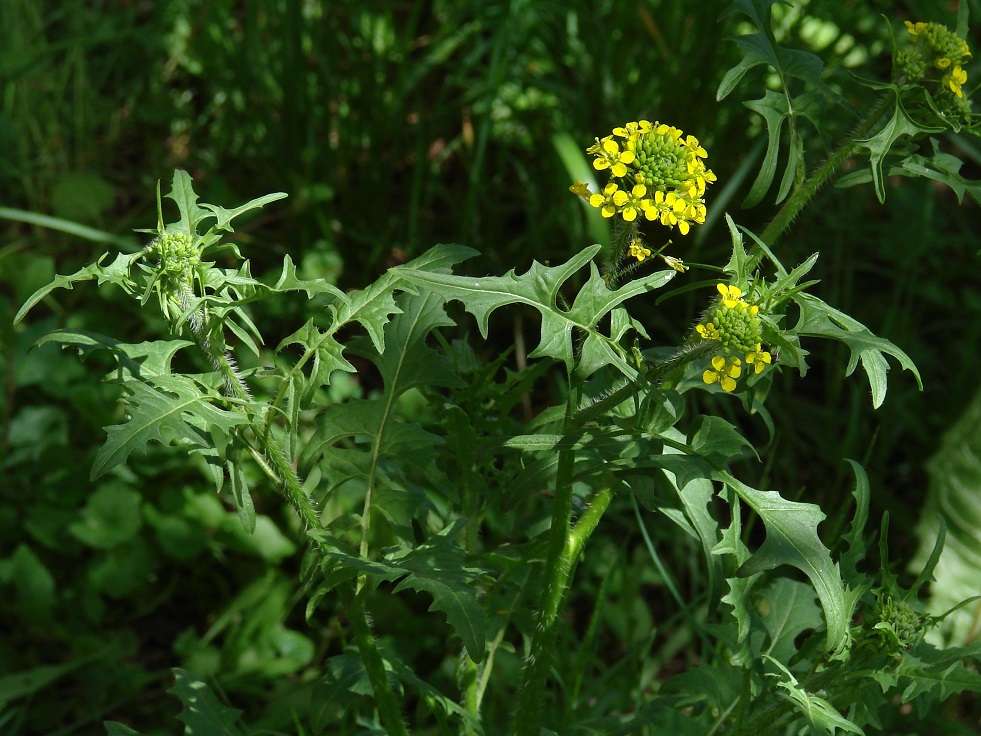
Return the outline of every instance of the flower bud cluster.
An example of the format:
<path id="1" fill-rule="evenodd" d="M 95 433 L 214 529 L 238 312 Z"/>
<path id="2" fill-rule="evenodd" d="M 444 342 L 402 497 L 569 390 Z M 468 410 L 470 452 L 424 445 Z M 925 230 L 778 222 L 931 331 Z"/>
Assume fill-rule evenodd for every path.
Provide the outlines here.
<path id="1" fill-rule="evenodd" d="M 151 246 L 148 251 L 158 257 L 160 270 L 167 275 L 176 279 L 183 280 L 200 262 L 201 254 L 191 237 L 183 233 L 172 232 L 161 235 Z"/>
<path id="2" fill-rule="evenodd" d="M 761 373 L 773 360 L 769 352 L 762 350 L 762 322 L 759 316 L 759 306 L 746 303 L 739 287 L 719 283 L 717 287 L 721 298 L 708 310 L 703 321 L 696 325 L 696 331 L 702 339 L 716 342 L 720 351 L 710 360 L 711 368 L 703 372 L 703 380 L 705 384 L 719 383 L 725 392 L 732 392 L 736 387 L 736 380 L 741 374 L 743 361 L 752 366 L 755 374 Z"/>
<path id="3" fill-rule="evenodd" d="M 967 74 L 964 68 L 972 54 L 966 42 L 942 24 L 905 21 L 909 35 L 910 45 L 897 53 L 895 63 L 897 73 L 913 82 L 919 82 L 932 77 L 939 77 L 939 92 L 937 96 L 939 102 L 945 97 L 964 98 L 963 86 L 967 83 Z"/>

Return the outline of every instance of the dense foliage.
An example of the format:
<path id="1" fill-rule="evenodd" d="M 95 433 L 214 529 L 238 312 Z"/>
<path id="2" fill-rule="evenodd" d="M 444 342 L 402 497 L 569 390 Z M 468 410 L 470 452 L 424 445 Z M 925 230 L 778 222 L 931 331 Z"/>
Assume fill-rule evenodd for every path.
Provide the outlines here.
<path id="1" fill-rule="evenodd" d="M 975 733 L 979 725 L 981 461 L 977 375 L 979 122 L 970 100 L 978 79 L 974 3 L 790 3 L 738 0 L 705 10 L 678 3 L 308 3 L 35 3 L 1 3 L 2 51 L 0 333 L 5 380 L 0 495 L 0 731 L 13 734 L 440 733 Z"/>

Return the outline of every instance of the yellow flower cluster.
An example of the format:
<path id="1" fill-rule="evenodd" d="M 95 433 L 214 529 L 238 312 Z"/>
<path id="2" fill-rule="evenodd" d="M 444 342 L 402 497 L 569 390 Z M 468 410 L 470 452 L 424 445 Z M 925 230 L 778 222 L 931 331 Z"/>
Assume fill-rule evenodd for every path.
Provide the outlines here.
<path id="1" fill-rule="evenodd" d="M 941 24 L 905 21 L 908 32 L 915 51 L 919 56 L 922 64 L 931 66 L 943 72 L 941 79 L 941 88 L 948 90 L 958 98 L 964 98 L 963 87 L 967 82 L 967 74 L 962 65 L 972 56 L 968 44 L 961 38 Z M 910 60 L 906 59 L 906 66 L 910 66 Z"/>
<path id="2" fill-rule="evenodd" d="M 604 217 L 620 216 L 627 222 L 634 222 L 640 215 L 687 234 L 692 224 L 704 223 L 706 215 L 704 198 L 706 187 L 717 180 L 715 174 L 705 166 L 706 151 L 694 136 L 683 137 L 682 130 L 661 123 L 642 120 L 612 129 L 612 134 L 596 141 L 587 151 L 594 156 L 593 167 L 598 171 L 609 171 L 613 179 L 598 193 L 590 193 L 585 184 L 577 182 L 570 189 L 600 210 Z"/>
<path id="3" fill-rule="evenodd" d="M 762 328 L 758 306 L 748 304 L 743 297 L 742 290 L 735 286 L 719 283 L 717 289 L 721 298 L 716 307 L 709 310 L 704 321 L 696 326 L 696 331 L 702 339 L 718 343 L 721 351 L 711 359 L 711 367 L 703 372 L 702 378 L 705 384 L 718 383 L 725 392 L 735 391 L 737 379 L 741 376 L 743 361 L 752 366 L 755 374 L 761 373 L 773 360 L 769 352 L 762 350 Z M 742 359 L 734 357 L 733 353 L 743 355 Z"/>

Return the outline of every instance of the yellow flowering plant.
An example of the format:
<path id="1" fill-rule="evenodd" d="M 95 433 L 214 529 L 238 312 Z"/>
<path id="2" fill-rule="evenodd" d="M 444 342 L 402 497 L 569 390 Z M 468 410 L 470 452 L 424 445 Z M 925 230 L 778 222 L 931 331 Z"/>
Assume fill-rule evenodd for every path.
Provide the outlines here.
<path id="1" fill-rule="evenodd" d="M 637 116 L 576 153 L 605 180 L 593 191 L 581 180 L 568 188 L 611 227 L 607 243 L 579 244 L 561 259 L 514 268 L 501 275 L 469 275 L 461 264 L 478 254 L 472 248 L 444 243 L 387 270 L 363 288 L 343 291 L 321 278 L 303 279 L 288 254 L 270 278 L 257 279 L 231 238 L 233 218 L 284 198 L 274 193 L 231 209 L 200 203 L 188 173 L 177 170 L 142 251 L 97 259 L 74 274 L 56 276 L 23 303 L 17 322 L 56 291 L 92 280 L 143 306 L 156 296 L 158 320 L 168 334 L 131 343 L 74 326 L 41 338 L 81 353 L 108 353 L 122 404 L 92 465 L 93 478 L 125 476 L 148 449 L 170 453 L 203 476 L 251 536 L 279 494 L 305 557 L 297 562 L 310 630 L 332 651 L 303 664 L 303 698 L 314 701 L 297 732 L 423 734 L 657 733 L 675 728 L 684 734 L 860 733 L 900 700 L 932 706 L 954 688 L 981 691 L 964 651 L 931 648 L 922 634 L 940 621 L 919 613 L 916 593 L 936 564 L 935 556 L 909 591 L 885 570 L 863 571 L 869 485 L 860 464 L 853 464 L 856 506 L 844 553 L 817 533 L 827 514 L 789 489 L 765 490 L 767 471 L 756 464 L 774 445 L 748 439 L 744 423 L 758 416 L 776 433 L 768 405 L 809 369 L 807 344 L 818 339 L 836 341 L 847 351 L 846 377 L 862 367 L 874 408 L 883 404 L 895 364 L 921 382 L 907 353 L 817 296 L 816 252 L 788 268 L 780 249 L 791 222 L 829 177 L 864 146 L 883 159 L 899 139 L 939 127 L 937 121 L 912 121 L 906 101 L 913 85 L 931 95 L 931 115 L 970 104 L 966 70 L 972 56 L 961 34 L 921 21 L 907 24 L 910 47 L 903 78 L 876 84 L 884 96 L 856 131 L 811 174 L 792 169 L 783 206 L 760 236 L 724 214 L 728 232 L 720 244 L 708 225 L 716 180 L 703 142 L 673 125 Z M 627 695 L 631 709 L 580 697 L 584 681 L 602 669 L 590 656 L 614 618 L 603 618 L 604 580 L 593 611 L 577 622 L 566 606 L 587 547 L 599 525 L 644 519 L 642 507 L 676 533 L 658 541 L 692 551 L 708 582 L 687 598 L 647 538 L 653 558 L 704 649 L 687 673 L 666 682 L 644 682 Z M 741 45 L 748 56 L 720 85 L 721 100 L 757 62 L 781 65 L 782 80 L 813 81 L 814 64 L 777 47 L 769 26 Z M 532 314 L 534 347 L 519 356 L 481 346 L 501 308 Z M 301 293 L 311 300 L 309 319 L 267 343 L 255 315 Z M 676 324 L 655 331 L 646 317 L 665 300 L 686 294 L 699 300 Z M 433 625 L 434 639 L 398 646 L 388 634 L 410 613 Z M 700 226 L 729 257 L 702 264 L 690 255 L 691 232 Z M 240 733 L 230 709 L 211 706 L 213 719 L 202 732 Z M 661 623 L 654 619 L 635 647 L 645 661 Z M 423 655 L 433 645 L 452 653 L 435 668 Z M 767 3 L 735 2 L 733 12 L 751 16 Z M 748 514 L 759 520 L 759 535 L 745 535 L 741 525 Z M 387 601 L 399 616 L 372 616 Z M 287 650 L 296 640 L 283 635 L 274 645 Z M 133 733 L 127 725 L 109 724 L 113 734 Z M 356 378 L 363 383 L 358 392 L 342 390 Z M 164 203 L 178 209 L 165 223 Z M 797 102 L 787 89 L 787 116 Z"/>

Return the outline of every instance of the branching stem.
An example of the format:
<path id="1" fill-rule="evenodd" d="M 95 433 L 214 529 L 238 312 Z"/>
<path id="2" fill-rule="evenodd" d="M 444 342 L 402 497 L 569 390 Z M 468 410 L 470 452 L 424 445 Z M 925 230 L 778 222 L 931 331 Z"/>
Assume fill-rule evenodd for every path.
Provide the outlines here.
<path id="1" fill-rule="evenodd" d="M 874 104 L 867 115 L 856 127 L 852 133 L 832 154 L 822 165 L 817 168 L 785 202 L 774 218 L 762 233 L 760 239 L 768 245 L 772 246 L 780 235 L 787 229 L 805 205 L 824 185 L 843 163 L 853 155 L 858 142 L 867 136 L 879 121 L 894 97 L 892 93 L 887 92 Z"/>

